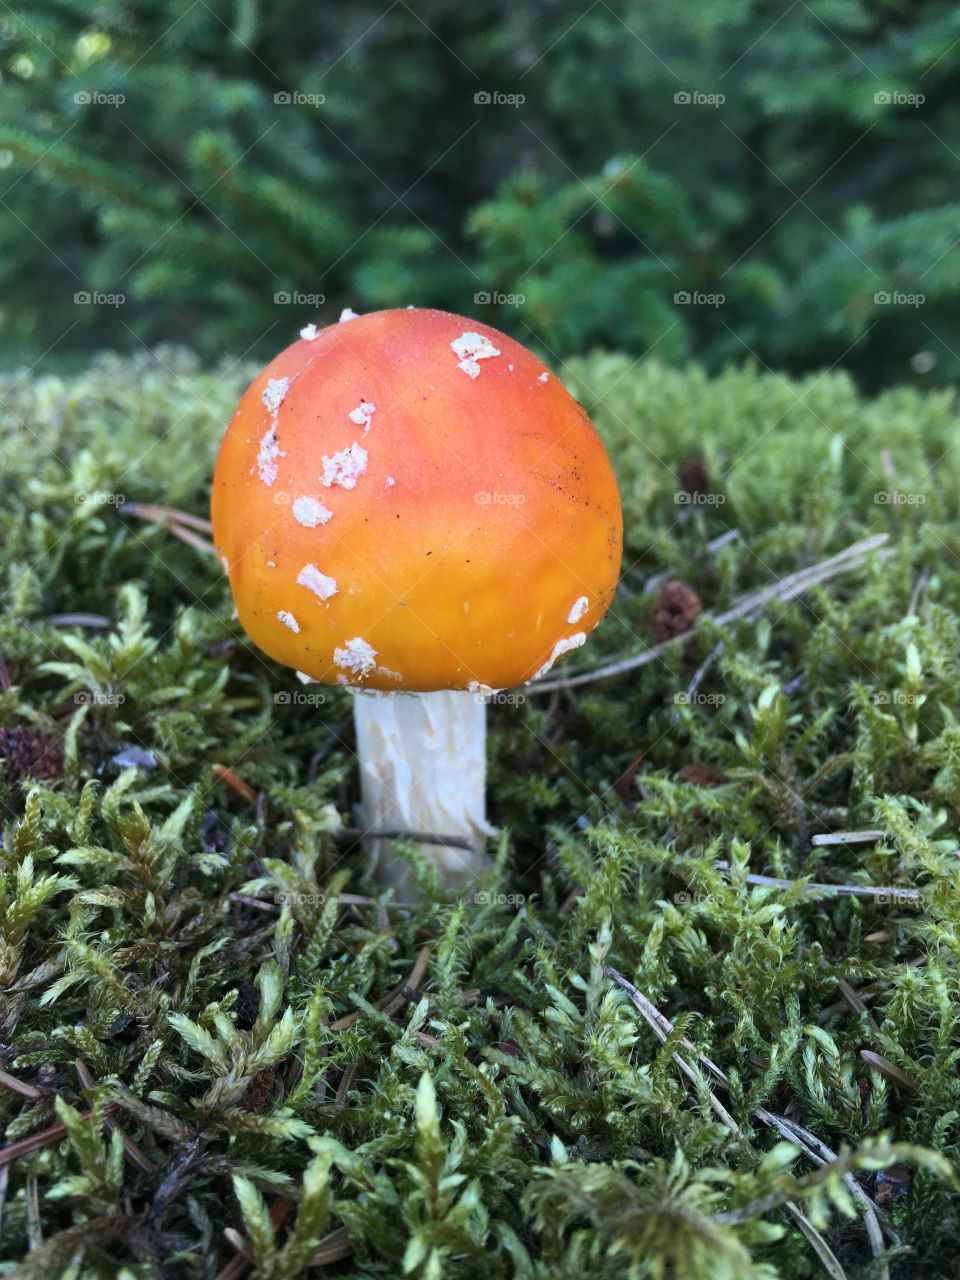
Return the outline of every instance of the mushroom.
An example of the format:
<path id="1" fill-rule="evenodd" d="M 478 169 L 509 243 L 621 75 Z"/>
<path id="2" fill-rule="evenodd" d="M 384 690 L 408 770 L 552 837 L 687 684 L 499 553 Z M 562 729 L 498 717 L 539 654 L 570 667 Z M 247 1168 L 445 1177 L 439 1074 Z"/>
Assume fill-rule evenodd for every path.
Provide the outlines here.
<path id="1" fill-rule="evenodd" d="M 485 814 L 485 704 L 493 695 L 543 676 L 559 658 L 583 644 L 611 603 L 619 572 L 623 528 L 616 481 L 600 438 L 583 409 L 533 354 L 508 336 L 475 321 L 436 310 L 406 308 L 373 313 L 322 329 L 286 348 L 253 380 L 227 429 L 215 468 L 211 509 L 215 546 L 226 564 L 238 616 L 249 637 L 270 657 L 318 681 L 352 689 L 365 830 L 411 831 L 458 838 L 458 844 L 420 844 L 445 887 L 460 888 L 484 872 L 490 827 Z M 389 854 L 389 840 L 368 839 L 380 881 L 410 891 L 410 866 Z"/>

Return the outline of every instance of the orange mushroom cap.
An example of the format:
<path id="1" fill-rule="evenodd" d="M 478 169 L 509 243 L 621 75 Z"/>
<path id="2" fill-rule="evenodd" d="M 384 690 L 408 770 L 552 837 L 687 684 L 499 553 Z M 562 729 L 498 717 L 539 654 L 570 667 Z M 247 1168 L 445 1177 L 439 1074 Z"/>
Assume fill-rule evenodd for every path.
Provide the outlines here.
<path id="1" fill-rule="evenodd" d="M 497 689 L 521 685 L 583 642 L 610 605 L 619 573 L 623 526 L 617 485 L 602 443 L 584 410 L 531 352 L 491 327 L 442 311 L 410 308 L 346 318 L 322 330 L 311 325 L 251 383 L 226 431 L 215 469 L 211 509 L 215 544 L 225 564 L 240 622 L 267 655 L 320 681 L 388 690 Z"/>

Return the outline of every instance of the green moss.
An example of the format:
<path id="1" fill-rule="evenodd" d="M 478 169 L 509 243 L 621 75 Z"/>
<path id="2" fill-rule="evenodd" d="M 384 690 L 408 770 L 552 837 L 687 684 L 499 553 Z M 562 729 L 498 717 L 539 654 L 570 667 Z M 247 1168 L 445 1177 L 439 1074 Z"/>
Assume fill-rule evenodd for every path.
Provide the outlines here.
<path id="1" fill-rule="evenodd" d="M 1 1065 L 23 1089 L 0 1088 L 8 1144 L 63 1124 L 64 1137 L 14 1158 L 4 1172 L 0 1257 L 20 1275 L 216 1277 L 242 1233 L 259 1276 L 294 1277 L 321 1250 L 332 1274 L 371 1277 L 799 1277 L 825 1273 L 827 1245 L 848 1276 L 879 1276 L 849 1179 L 885 1203 L 893 1277 L 943 1274 L 954 1257 L 958 1222 L 948 1161 L 958 1157 L 958 664 L 960 507 L 954 398 L 895 391 L 869 403 L 838 373 L 799 383 L 741 368 L 716 378 L 600 354 L 564 371 L 603 431 L 622 485 L 627 538 L 622 588 L 609 618 L 565 672 L 645 649 L 659 574 L 684 578 L 710 613 L 875 531 L 891 537 L 857 569 L 722 629 L 712 623 L 629 675 L 491 707 L 491 816 L 504 830 L 496 875 L 474 896 L 400 911 L 367 880 L 360 851 L 338 832 L 356 798 L 348 698 L 336 688 L 297 704 L 295 676 L 262 659 L 240 633 L 215 559 L 119 509 L 120 500 L 167 503 L 204 515 L 215 445 L 249 369 L 202 372 L 186 354 L 168 350 L 127 362 L 105 357 L 75 381 L 25 377 L 3 385 L 1 649 L 13 686 L 0 694 L 0 721 L 64 742 L 63 779 L 4 783 L 0 973 Z M 677 465 L 703 452 L 711 501 L 678 501 Z M 664 1045 L 608 969 L 620 972 L 674 1024 Z M 839 1156 L 822 1167 L 762 1116 L 785 1117 Z M 882 838 L 859 844 L 814 844 L 817 834 L 874 828 Z M 890 887 L 882 896 L 804 890 L 804 882 Z M 229 765 L 261 799 L 250 804 L 213 766 Z M 750 874 L 802 882 L 786 889 L 750 883 Z M 70 626 L 60 614 L 101 615 Z"/>

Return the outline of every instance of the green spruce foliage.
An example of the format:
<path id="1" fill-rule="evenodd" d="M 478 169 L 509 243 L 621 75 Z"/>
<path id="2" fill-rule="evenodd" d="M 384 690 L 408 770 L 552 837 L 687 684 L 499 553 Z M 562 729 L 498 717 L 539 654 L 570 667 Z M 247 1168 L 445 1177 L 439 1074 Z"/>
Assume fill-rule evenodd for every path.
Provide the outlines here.
<path id="1" fill-rule="evenodd" d="M 839 372 L 795 382 L 742 366 L 717 376 L 601 354 L 558 370 L 598 421 L 622 484 L 626 537 L 623 583 L 609 618 L 559 677 L 645 650 L 663 579 L 683 579 L 704 606 L 699 629 L 625 675 L 492 705 L 490 811 L 502 830 L 491 879 L 456 902 L 436 894 L 424 872 L 422 905 L 406 909 L 370 882 L 350 828 L 357 794 L 348 694 L 302 684 L 255 652 L 237 627 L 217 559 L 125 506 L 160 502 L 203 516 L 215 446 L 249 368 L 213 367 L 171 348 L 125 360 L 102 356 L 81 376 L 7 379 L 2 385 L 2 728 L 42 735 L 62 748 L 61 777 L 15 777 L 5 760 L 0 868 L 0 1260 L 16 1278 L 356 1277 L 715 1280 L 942 1276 L 955 1264 L 960 1107 L 958 818 L 960 814 L 960 484 L 951 461 L 959 410 L 953 394 L 896 390 L 866 401 Z M 722 626 L 709 620 L 741 598 L 877 532 L 889 537 L 844 574 Z M 868 841 L 824 844 L 817 836 L 868 830 Z"/>
<path id="2" fill-rule="evenodd" d="M 164 0 L 132 7 L 121 0 L 28 0 L 0 10 L 0 287 L 4 296 L 0 347 L 5 368 L 49 350 L 61 358 L 108 344 L 130 351 L 162 339 L 189 343 L 210 359 L 227 350 L 272 354 L 295 306 L 309 313 L 323 294 L 329 308 L 436 305 L 489 320 L 564 357 L 599 344 L 681 362 L 693 354 L 715 369 L 751 350 L 770 366 L 801 372 L 842 362 L 869 388 L 910 380 L 956 381 L 960 344 L 954 64 L 960 12 L 946 0 L 917 5 L 859 0 L 683 0 L 657 5 L 638 0 L 566 0 L 321 4 L 308 0 Z M 109 300 L 73 303 L 76 293 Z"/>

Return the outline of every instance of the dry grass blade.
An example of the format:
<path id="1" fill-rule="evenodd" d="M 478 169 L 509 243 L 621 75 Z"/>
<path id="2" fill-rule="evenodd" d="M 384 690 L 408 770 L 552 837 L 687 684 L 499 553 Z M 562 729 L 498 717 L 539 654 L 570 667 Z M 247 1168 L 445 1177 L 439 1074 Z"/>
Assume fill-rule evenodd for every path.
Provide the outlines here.
<path id="1" fill-rule="evenodd" d="M 172 507 L 136 502 L 129 502 L 121 505 L 119 509 L 121 514 L 134 515 L 153 522 L 174 523 L 196 529 L 206 533 L 213 532 L 210 520 Z"/>
<path id="2" fill-rule="evenodd" d="M 764 887 L 771 887 L 791 890 L 797 888 L 804 893 L 825 893 L 840 896 L 882 897 L 898 899 L 920 900 L 920 890 L 893 886 L 875 886 L 851 884 L 833 884 L 825 882 L 809 882 L 803 884 L 799 881 L 767 876 L 762 874 L 748 873 L 743 878 L 746 883 Z M 729 862 L 720 859 L 715 865 L 722 871 L 729 872 Z"/>
<path id="3" fill-rule="evenodd" d="M 778 1130 L 785 1139 L 802 1147 L 809 1158 L 819 1164 L 827 1164 L 837 1159 L 837 1154 L 812 1133 L 794 1121 L 761 1108 L 756 1108 L 755 1115 L 763 1123 Z M 875 1203 L 863 1190 L 852 1175 L 847 1175 L 844 1180 L 848 1189 L 864 1208 L 866 1230 L 873 1240 L 873 1225 L 882 1225 L 884 1234 L 891 1243 L 899 1244 L 899 1237 Z"/>
<path id="4" fill-rule="evenodd" d="M 860 831 L 845 831 L 813 835 L 811 843 L 815 846 L 820 846 L 840 844 L 848 844 L 879 841 L 884 838 L 885 833 L 880 830 L 864 830 Z"/>
<path id="5" fill-rule="evenodd" d="M 689 631 L 653 646 L 639 654 L 570 677 L 531 683 L 528 687 L 531 695 L 570 688 L 627 673 L 658 659 L 673 645 L 700 628 L 708 619 L 717 625 L 724 625 L 766 607 L 771 603 L 788 601 L 805 592 L 817 584 L 849 572 L 865 563 L 867 556 L 881 547 L 889 535 L 882 533 L 862 539 L 836 555 L 810 568 L 798 571 L 743 599 L 723 613 L 715 615 L 703 614 Z"/>
<path id="6" fill-rule="evenodd" d="M 865 1002 L 846 980 L 840 979 L 838 983 L 838 989 L 843 999 L 854 1011 L 863 1016 L 874 1031 L 879 1033 L 879 1026 L 871 1014 Z"/>
<path id="7" fill-rule="evenodd" d="M 341 1227 L 328 1234 L 321 1242 L 307 1263 L 307 1267 L 324 1267 L 349 1257 L 353 1251 L 346 1228 Z M 253 1264 L 246 1239 L 241 1232 L 229 1228 L 224 1230 L 224 1235 L 236 1250 L 236 1254 L 217 1275 L 217 1280 L 239 1280 Z"/>
<path id="8" fill-rule="evenodd" d="M 269 903 L 250 895 L 235 891 L 227 895 L 229 901 L 244 905 L 273 914 L 280 914 L 281 907 L 275 903 Z"/>
<path id="9" fill-rule="evenodd" d="M 125 503 L 117 509 L 121 514 L 133 515 L 152 522 L 162 524 L 177 538 L 205 554 L 218 558 L 213 542 L 193 531 L 198 529 L 208 533 L 213 530 L 209 521 L 172 508 L 138 503 Z"/>
<path id="10" fill-rule="evenodd" d="M 244 1275 L 251 1265 L 247 1258 L 237 1252 L 234 1257 L 223 1267 L 217 1275 L 216 1280 L 237 1280 Z"/>
<path id="11" fill-rule="evenodd" d="M 50 614 L 47 620 L 51 625 L 59 628 L 84 627 L 96 630 L 104 630 L 110 628 L 112 624 L 110 618 L 100 614 L 80 612 Z"/>
<path id="12" fill-rule="evenodd" d="M 350 1256 L 353 1252 L 348 1233 L 346 1228 L 339 1228 L 323 1239 L 307 1265 L 312 1266 L 325 1266 Z"/>
<path id="13" fill-rule="evenodd" d="M 230 1227 L 224 1228 L 223 1235 L 228 1242 L 241 1257 L 243 1261 L 249 1265 L 252 1265 L 252 1255 L 249 1249 L 247 1239 L 242 1232 L 235 1228 Z"/>
<path id="14" fill-rule="evenodd" d="M 216 1280 L 239 1280 L 254 1263 L 253 1256 L 246 1236 L 240 1231 L 228 1226 L 223 1232 L 225 1238 L 236 1251 L 235 1255 L 218 1273 Z M 269 1213 L 272 1226 L 275 1231 L 282 1227 L 289 1217 L 294 1204 L 287 1196 L 279 1196 L 271 1205 Z"/>
<path id="15" fill-rule="evenodd" d="M 919 1085 L 908 1076 L 895 1064 L 878 1054 L 870 1050 L 860 1050 L 860 1056 L 864 1062 L 895 1084 L 912 1092 L 919 1090 Z"/>
<path id="16" fill-rule="evenodd" d="M 204 553 L 213 557 L 220 561 L 213 543 L 184 527 L 170 522 L 167 527 L 171 533 L 182 541 Z"/>
<path id="17" fill-rule="evenodd" d="M 640 991 L 615 969 L 606 965 L 604 973 L 624 990 L 662 1043 L 673 1030 L 673 1025 Z M 792 1201 L 783 1205 L 805 1236 L 810 1239 L 829 1274 L 837 1280 L 846 1280 L 843 1268 L 823 1238 Z M 884 1251 L 883 1239 L 874 1206 L 850 1174 L 844 1177 L 845 1185 L 864 1207 L 865 1228 L 874 1258 L 880 1258 Z M 754 1114 L 761 1122 L 775 1127 L 789 1140 L 801 1146 L 808 1154 L 812 1154 L 812 1144 L 799 1139 L 797 1128 L 759 1107 Z M 684 1037 L 679 1043 L 693 1053 L 715 1079 L 728 1088 L 729 1083 L 724 1072 Z M 699 1083 L 697 1075 L 681 1055 L 674 1052 L 674 1059 L 687 1078 Z M 826 1164 L 837 1157 L 827 1149 L 828 1155 L 825 1160 L 822 1155 L 815 1157 L 818 1164 Z M 725 1122 L 734 1134 L 743 1136 L 739 1126 L 731 1119 Z M 888 1280 L 889 1272 L 885 1264 L 881 1264 L 881 1278 Z"/>
<path id="18" fill-rule="evenodd" d="M 791 1202 L 785 1206 L 798 1228 L 813 1248 L 825 1271 L 834 1280 L 847 1280 L 846 1274 L 841 1264 L 821 1234 L 813 1225 L 799 1207 Z"/>

